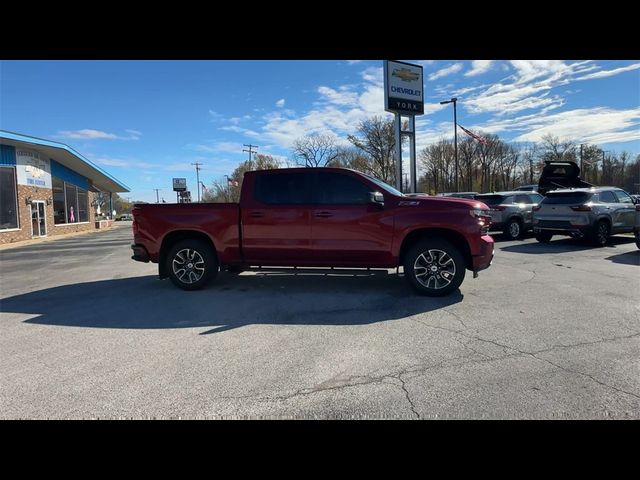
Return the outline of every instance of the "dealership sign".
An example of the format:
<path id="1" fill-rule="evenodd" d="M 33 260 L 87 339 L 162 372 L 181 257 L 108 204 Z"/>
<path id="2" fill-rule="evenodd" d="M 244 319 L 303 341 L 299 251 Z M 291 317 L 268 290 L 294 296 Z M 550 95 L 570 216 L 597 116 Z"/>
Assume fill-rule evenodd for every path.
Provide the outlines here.
<path id="1" fill-rule="evenodd" d="M 50 160 L 37 152 L 32 150 L 16 148 L 16 170 L 17 184 L 35 187 L 52 188 L 51 177 L 51 171 Z"/>
<path id="2" fill-rule="evenodd" d="M 391 112 L 406 115 L 420 115 L 424 114 L 424 99 L 423 70 L 422 66 L 396 61 L 384 61 L 385 110 Z"/>
<path id="3" fill-rule="evenodd" d="M 173 191 L 180 192 L 186 191 L 187 187 L 186 178 L 173 178 Z"/>

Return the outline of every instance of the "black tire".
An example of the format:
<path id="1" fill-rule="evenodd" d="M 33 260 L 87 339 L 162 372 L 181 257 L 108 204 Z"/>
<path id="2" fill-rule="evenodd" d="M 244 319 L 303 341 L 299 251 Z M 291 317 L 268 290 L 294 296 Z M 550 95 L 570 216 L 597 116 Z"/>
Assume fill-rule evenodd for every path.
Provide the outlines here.
<path id="1" fill-rule="evenodd" d="M 512 218 L 507 222 L 503 231 L 504 235 L 511 240 L 517 240 L 523 235 L 524 231 L 523 223 L 517 218 Z"/>
<path id="2" fill-rule="evenodd" d="M 535 233 L 535 238 L 538 242 L 543 243 L 548 243 L 552 240 L 553 235 L 549 233 Z"/>
<path id="3" fill-rule="evenodd" d="M 205 286 L 208 282 L 216 277 L 219 267 L 217 257 L 211 246 L 198 239 L 185 239 L 175 244 L 168 253 L 166 260 L 166 271 L 173 284 L 184 290 L 196 290 Z M 179 268 L 182 264 L 186 267 L 183 269 Z"/>
<path id="4" fill-rule="evenodd" d="M 593 232 L 591 236 L 591 240 L 593 244 L 599 247 L 603 247 L 607 244 L 609 239 L 610 231 L 609 222 L 601 220 L 595 224 Z"/>
<path id="5" fill-rule="evenodd" d="M 435 238 L 421 240 L 411 247 L 405 256 L 403 265 L 405 277 L 414 290 L 419 294 L 427 296 L 445 296 L 458 289 L 465 277 L 466 267 L 462 253 L 453 245 L 446 240 Z M 420 269 L 424 267 L 424 274 Z M 444 259 L 444 264 L 439 263 Z"/>

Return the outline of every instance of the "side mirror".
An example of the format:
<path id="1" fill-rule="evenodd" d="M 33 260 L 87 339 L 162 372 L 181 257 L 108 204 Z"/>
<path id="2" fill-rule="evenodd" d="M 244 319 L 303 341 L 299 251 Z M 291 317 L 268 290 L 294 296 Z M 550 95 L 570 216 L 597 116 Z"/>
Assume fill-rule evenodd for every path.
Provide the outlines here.
<path id="1" fill-rule="evenodd" d="M 382 193 L 375 191 L 377 192 L 371 192 L 370 195 L 370 199 L 371 203 L 373 203 L 381 207 L 381 208 L 384 207 L 384 197 Z"/>

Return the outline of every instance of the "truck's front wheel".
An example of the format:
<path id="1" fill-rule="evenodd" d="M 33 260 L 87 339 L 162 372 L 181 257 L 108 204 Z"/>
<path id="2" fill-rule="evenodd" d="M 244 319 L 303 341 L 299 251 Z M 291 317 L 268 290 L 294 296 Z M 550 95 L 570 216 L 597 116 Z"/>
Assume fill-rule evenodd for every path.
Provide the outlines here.
<path id="1" fill-rule="evenodd" d="M 449 242 L 439 239 L 426 239 L 415 244 L 407 253 L 404 260 L 404 275 L 417 293 L 428 296 L 444 296 L 457 289 L 464 279 L 466 266 L 461 252 Z"/>
<path id="2" fill-rule="evenodd" d="M 218 274 L 218 262 L 215 254 L 210 246 L 200 240 L 194 239 L 185 239 L 175 244 L 170 250 L 166 260 L 166 270 L 172 282 L 178 287 L 185 290 L 196 290 L 201 288 Z"/>

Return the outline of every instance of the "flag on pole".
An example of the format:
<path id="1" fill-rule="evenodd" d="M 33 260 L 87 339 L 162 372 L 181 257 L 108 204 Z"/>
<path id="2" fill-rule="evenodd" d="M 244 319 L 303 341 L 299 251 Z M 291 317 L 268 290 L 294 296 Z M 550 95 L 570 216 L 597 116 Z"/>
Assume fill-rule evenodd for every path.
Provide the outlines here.
<path id="1" fill-rule="evenodd" d="M 481 143 L 485 145 L 488 145 L 488 141 L 482 137 L 478 135 L 477 135 L 458 124 L 459 129 L 460 128 L 467 134 Z"/>
<path id="2" fill-rule="evenodd" d="M 228 186 L 231 186 L 238 187 L 239 185 L 238 181 L 233 181 L 235 180 L 228 179 Z"/>

